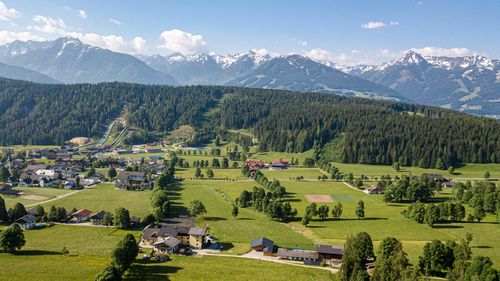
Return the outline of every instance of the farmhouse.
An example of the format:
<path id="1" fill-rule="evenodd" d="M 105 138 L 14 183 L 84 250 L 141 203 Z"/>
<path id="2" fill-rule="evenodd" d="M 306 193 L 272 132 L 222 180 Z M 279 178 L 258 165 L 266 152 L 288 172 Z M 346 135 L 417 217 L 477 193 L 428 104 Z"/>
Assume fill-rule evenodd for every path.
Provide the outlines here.
<path id="1" fill-rule="evenodd" d="M 159 252 L 162 253 L 167 253 L 171 254 L 174 253 L 178 253 L 179 249 L 180 244 L 181 246 L 181 241 L 177 239 L 174 237 L 168 236 L 170 237 L 163 238 L 159 238 L 157 242 L 153 243 L 154 248 Z"/>
<path id="2" fill-rule="evenodd" d="M 179 241 L 181 246 L 188 246 L 192 248 L 199 249 L 203 249 L 205 242 L 206 228 L 196 227 L 183 225 L 171 224 L 161 224 L 157 227 L 150 225 L 144 229 L 141 241 L 142 244 L 152 246 L 156 248 L 156 246 L 161 245 L 162 248 L 166 245 L 160 244 L 155 244 L 155 243 L 164 241 L 169 237 L 174 238 Z"/>
<path id="3" fill-rule="evenodd" d="M 260 237 L 262 238 L 258 238 L 252 241 L 251 246 L 252 249 L 259 252 L 270 253 L 268 252 L 272 253 L 274 250 L 274 242 L 271 240 L 264 237 Z"/>
<path id="4" fill-rule="evenodd" d="M 280 259 L 294 260 L 297 261 L 319 261 L 318 252 L 314 251 L 293 249 L 279 248 L 277 254 Z"/>
<path id="5" fill-rule="evenodd" d="M 102 225 L 103 223 L 104 216 L 105 212 L 104 210 L 101 210 L 89 216 L 89 218 L 92 223 L 93 224 L 98 225 Z"/>
<path id="6" fill-rule="evenodd" d="M 453 182 L 445 181 L 447 182 L 443 182 L 442 185 L 443 188 L 451 188 L 455 185 L 454 184 Z"/>
<path id="7" fill-rule="evenodd" d="M 26 230 L 34 228 L 37 218 L 37 217 L 31 214 L 27 214 L 16 220 L 16 222 L 21 228 L 22 229 Z"/>
<path id="8" fill-rule="evenodd" d="M 269 168 L 271 170 L 278 170 L 287 169 L 289 166 L 289 161 L 287 160 L 283 160 L 282 159 L 273 161 L 272 162 Z"/>
<path id="9" fill-rule="evenodd" d="M 366 187 L 364 190 L 365 193 L 370 194 L 383 194 L 383 192 L 381 188 L 382 187 L 376 186 L 369 186 L 371 187 Z"/>
<path id="10" fill-rule="evenodd" d="M 118 176 L 115 183 L 116 187 L 121 188 L 129 189 L 140 190 L 152 189 L 153 185 L 153 182 L 148 182 L 145 172 L 122 171 Z"/>
<path id="11" fill-rule="evenodd" d="M 86 222 L 89 221 L 92 211 L 86 209 L 82 209 L 70 215 L 70 221 L 76 223 Z"/>
<path id="12" fill-rule="evenodd" d="M 343 246 L 335 245 L 323 245 L 319 244 L 315 246 L 318 254 L 318 257 L 320 260 L 337 259 L 339 260 L 342 259 L 343 253 Z"/>

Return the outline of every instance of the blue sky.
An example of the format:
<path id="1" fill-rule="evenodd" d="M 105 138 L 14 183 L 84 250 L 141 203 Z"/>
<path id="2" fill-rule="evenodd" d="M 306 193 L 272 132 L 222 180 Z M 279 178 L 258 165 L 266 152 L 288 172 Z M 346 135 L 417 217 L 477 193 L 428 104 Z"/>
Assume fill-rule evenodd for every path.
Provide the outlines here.
<path id="1" fill-rule="evenodd" d="M 52 39 L 62 36 L 75 36 L 87 43 L 127 53 L 155 54 L 207 52 L 222 54 L 242 52 L 252 49 L 273 54 L 300 53 L 318 59 L 334 61 L 342 64 L 377 63 L 397 58 L 412 48 L 426 55 L 446 55 L 451 56 L 481 54 L 500 59 L 500 1 L 416 0 L 382 1 L 345 1 L 321 0 L 295 1 L 291 0 L 261 1 L 180 1 L 74 0 L 70 1 L 56 0 L 47 1 L 39 0 L 0 0 L 0 45 L 16 40 L 41 40 Z"/>

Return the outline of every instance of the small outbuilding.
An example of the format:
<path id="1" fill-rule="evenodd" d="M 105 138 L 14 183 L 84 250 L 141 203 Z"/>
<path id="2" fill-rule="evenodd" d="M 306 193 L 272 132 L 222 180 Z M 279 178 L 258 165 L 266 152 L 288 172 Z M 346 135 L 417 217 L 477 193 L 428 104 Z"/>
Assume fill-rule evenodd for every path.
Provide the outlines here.
<path id="1" fill-rule="evenodd" d="M 273 252 L 274 250 L 274 242 L 271 240 L 264 237 L 260 237 L 262 238 L 258 238 L 252 241 L 251 248 L 256 251 L 261 252 Z"/>

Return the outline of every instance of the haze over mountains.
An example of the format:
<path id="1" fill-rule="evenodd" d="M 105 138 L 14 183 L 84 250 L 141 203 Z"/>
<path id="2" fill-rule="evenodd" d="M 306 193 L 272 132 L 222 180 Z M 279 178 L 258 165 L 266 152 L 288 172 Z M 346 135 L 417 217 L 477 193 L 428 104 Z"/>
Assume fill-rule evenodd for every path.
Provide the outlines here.
<path id="1" fill-rule="evenodd" d="M 17 41 L 0 47 L 0 62 L 5 64 L 0 66 L 0 76 L 43 83 L 94 83 L 108 81 L 118 81 L 147 84 L 192 85 L 196 84 L 229 85 L 247 87 L 284 89 L 299 91 L 312 91 L 382 99 L 399 100 L 439 106 L 481 115 L 500 116 L 500 61 L 480 56 L 454 57 L 425 57 L 411 50 L 402 58 L 378 65 L 341 66 L 330 63 L 318 62 L 302 55 L 268 56 L 251 51 L 244 53 L 224 56 L 201 53 L 190 55 L 176 53 L 165 56 L 135 56 L 119 53 L 85 44 L 74 38 L 65 37 L 52 41 L 41 42 L 29 41 L 25 42 Z"/>

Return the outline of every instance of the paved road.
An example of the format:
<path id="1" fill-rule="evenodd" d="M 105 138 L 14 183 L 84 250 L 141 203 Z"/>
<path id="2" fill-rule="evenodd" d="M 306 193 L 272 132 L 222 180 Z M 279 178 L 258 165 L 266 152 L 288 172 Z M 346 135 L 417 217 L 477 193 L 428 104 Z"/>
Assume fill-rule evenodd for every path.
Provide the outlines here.
<path id="1" fill-rule="evenodd" d="M 309 268 L 329 271 L 332 273 L 337 273 L 339 270 L 331 267 L 313 266 L 287 260 L 282 260 L 275 257 L 264 256 L 262 253 L 254 251 L 248 253 L 243 255 L 238 255 L 218 254 L 205 251 L 197 251 L 197 254 L 201 255 L 214 256 L 218 256 L 234 258 L 244 258 L 272 262 L 284 264 Z"/>

